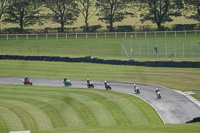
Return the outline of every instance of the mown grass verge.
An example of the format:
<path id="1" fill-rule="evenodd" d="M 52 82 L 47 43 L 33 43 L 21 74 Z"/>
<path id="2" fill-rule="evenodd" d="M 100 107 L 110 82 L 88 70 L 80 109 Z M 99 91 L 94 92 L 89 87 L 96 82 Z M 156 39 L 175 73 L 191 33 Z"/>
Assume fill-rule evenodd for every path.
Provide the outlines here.
<path id="1" fill-rule="evenodd" d="M 162 121 L 159 117 L 154 109 L 143 101 L 138 98 L 131 95 L 110 91 L 102 90 L 59 87 L 18 86 L 11 85 L 0 85 L 0 129 L 0 133 L 6 133 L 10 131 L 29 130 L 34 131 L 39 133 L 48 131 L 53 132 L 63 132 L 62 128 L 73 131 L 73 129 L 86 128 L 88 127 L 94 129 L 92 128 L 96 127 L 98 131 L 102 126 L 102 129 L 109 127 L 127 126 L 130 127 L 136 125 L 162 124 Z"/>
<path id="2" fill-rule="evenodd" d="M 68 132 L 79 133 L 116 133 L 131 133 L 135 132 L 140 133 L 177 133 L 188 133 L 190 132 L 195 133 L 199 133 L 200 129 L 199 128 L 200 123 L 195 123 L 197 124 L 176 124 L 172 125 L 154 124 L 139 125 L 127 126 L 119 126 L 95 127 L 89 127 L 81 128 L 83 127 L 75 128 L 63 128 L 55 129 L 52 131 L 33 131 L 33 133 L 64 133 Z"/>
<path id="3" fill-rule="evenodd" d="M 1 76 L 25 77 L 26 76 L 30 77 L 47 78 L 52 78 L 63 79 L 63 77 L 67 77 L 70 79 L 82 79 L 84 80 L 88 78 L 92 80 L 102 80 L 123 81 L 134 82 L 152 84 L 163 86 L 172 89 L 180 90 L 184 91 L 189 90 L 200 90 L 199 85 L 200 87 L 200 73 L 199 68 L 168 68 L 150 67 L 128 66 L 108 65 L 102 64 L 80 63 L 53 62 L 35 61 L 28 61 L 6 60 L 0 60 L 0 70 Z"/>

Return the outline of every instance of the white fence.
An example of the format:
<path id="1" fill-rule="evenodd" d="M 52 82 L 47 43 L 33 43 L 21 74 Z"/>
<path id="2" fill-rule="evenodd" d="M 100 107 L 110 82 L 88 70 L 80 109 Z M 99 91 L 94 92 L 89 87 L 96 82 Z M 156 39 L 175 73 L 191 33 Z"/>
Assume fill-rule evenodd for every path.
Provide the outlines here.
<path id="1" fill-rule="evenodd" d="M 167 37 L 190 36 L 200 36 L 200 30 L 194 30 L 190 31 L 184 30 L 186 31 L 154 31 L 136 32 L 109 32 L 97 33 L 99 32 L 93 33 L 43 33 L 25 34 L 0 34 L 0 40 L 14 40 L 12 39 L 19 40 L 30 40 L 37 39 L 35 40 L 42 39 L 70 39 L 75 38 L 73 39 L 84 38 L 128 38 L 132 37 L 136 38 L 145 37 L 145 38 L 152 37 Z"/>

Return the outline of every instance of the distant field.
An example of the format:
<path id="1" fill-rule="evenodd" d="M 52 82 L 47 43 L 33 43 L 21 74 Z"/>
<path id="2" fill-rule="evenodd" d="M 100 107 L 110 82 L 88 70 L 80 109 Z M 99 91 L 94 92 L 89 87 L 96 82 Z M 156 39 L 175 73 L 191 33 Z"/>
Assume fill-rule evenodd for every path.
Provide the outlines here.
<path id="1" fill-rule="evenodd" d="M 106 38 L 90 38 L 66 39 L 62 38 L 57 40 L 54 36 L 47 39 L 44 38 L 36 40 L 34 37 L 34 39 L 26 40 L 26 37 L 18 38 L 20 40 L 12 39 L 8 40 L 4 39 L 0 40 L 0 54 L 19 55 L 34 55 L 38 56 L 42 55 L 49 56 L 61 56 L 78 57 L 82 57 L 90 55 L 93 57 L 111 59 L 115 58 L 120 59 L 128 59 L 131 57 L 136 60 L 189 60 L 187 61 L 194 60 L 199 61 L 200 57 L 200 42 L 199 35 L 195 36 L 190 36 L 184 37 L 183 35 L 176 37 L 152 37 L 144 38 L 146 37 L 129 38 L 131 37 L 123 38 L 122 37 L 116 38 L 112 37 Z M 126 51 L 130 57 L 128 58 L 126 55 L 123 47 L 122 46 L 122 42 L 125 47 Z M 155 47 L 159 48 L 158 49 L 159 55 L 156 54 Z"/>

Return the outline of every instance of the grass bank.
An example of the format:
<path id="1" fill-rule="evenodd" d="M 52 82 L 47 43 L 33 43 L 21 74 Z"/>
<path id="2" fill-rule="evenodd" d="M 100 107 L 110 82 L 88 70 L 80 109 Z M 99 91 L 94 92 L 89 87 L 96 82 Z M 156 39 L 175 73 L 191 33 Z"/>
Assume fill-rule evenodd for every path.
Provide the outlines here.
<path id="1" fill-rule="evenodd" d="M 170 125 L 157 124 L 153 125 L 152 124 L 146 125 L 142 125 L 124 126 L 119 126 L 99 127 L 95 127 L 77 128 L 64 128 L 56 129 L 52 131 L 33 131 L 33 133 L 64 133 L 68 132 L 79 133 L 103 133 L 101 132 L 106 133 L 131 133 L 135 132 L 140 133 L 161 133 L 187 133 L 191 132 L 194 133 L 198 133 L 200 132 L 199 127 L 199 123 L 195 123 L 197 124 L 188 124 Z"/>
<path id="2" fill-rule="evenodd" d="M 88 89 L 84 89 L 61 87 L 16 86 L 12 85 L 0 85 L 0 133 L 6 133 L 10 131 L 32 130 L 38 133 L 43 132 L 66 132 L 67 130 L 58 129 L 61 128 L 67 128 L 72 131 L 75 129 L 83 129 L 88 127 L 94 130 L 99 130 L 100 128 L 108 130 L 108 127 L 126 126 L 130 127 L 136 125 L 162 124 L 162 121 L 153 108 L 140 99 L 131 95 L 110 91 L 102 90 Z"/>

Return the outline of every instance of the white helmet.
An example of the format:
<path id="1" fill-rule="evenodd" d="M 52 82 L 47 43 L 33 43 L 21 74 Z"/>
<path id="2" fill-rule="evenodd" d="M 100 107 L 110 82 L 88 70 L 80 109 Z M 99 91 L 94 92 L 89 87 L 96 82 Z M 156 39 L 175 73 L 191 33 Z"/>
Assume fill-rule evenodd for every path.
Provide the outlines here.
<path id="1" fill-rule="evenodd" d="M 156 90 L 159 90 L 157 87 Z"/>

